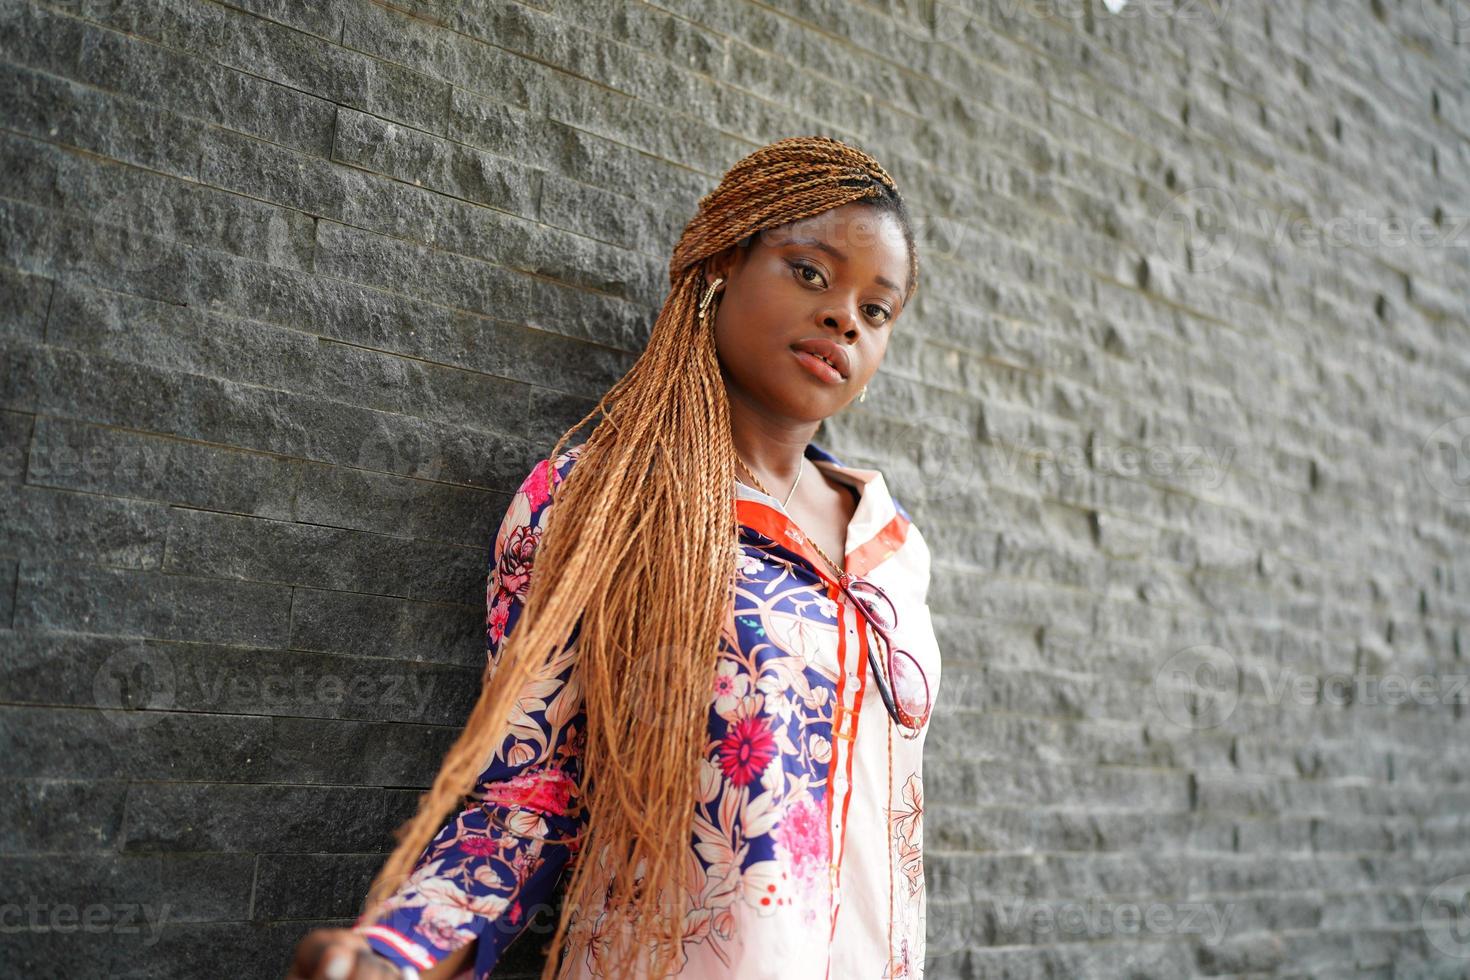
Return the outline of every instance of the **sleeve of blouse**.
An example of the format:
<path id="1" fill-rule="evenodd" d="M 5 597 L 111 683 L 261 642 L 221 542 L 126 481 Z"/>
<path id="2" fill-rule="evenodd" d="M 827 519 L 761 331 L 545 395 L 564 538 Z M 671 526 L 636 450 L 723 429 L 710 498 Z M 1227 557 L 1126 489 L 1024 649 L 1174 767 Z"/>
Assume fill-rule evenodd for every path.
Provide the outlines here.
<path id="1" fill-rule="evenodd" d="M 460 812 L 452 817 L 421 853 L 410 878 L 388 899 L 385 916 L 373 924 L 360 919 L 355 928 L 378 954 L 396 963 L 410 980 L 469 942 L 479 943 L 473 956 L 476 975 L 486 974 L 530 922 L 534 932 L 550 932 L 558 918 L 549 900 L 562 874 L 575 858 L 579 842 L 559 843 L 581 833 L 585 821 L 576 794 L 586 721 L 580 682 L 574 671 L 579 622 L 554 666 L 555 678 L 527 683 L 512 714 L 510 735 L 487 757 L 476 786 Z M 550 486 L 564 479 L 581 447 L 572 447 L 556 459 L 554 470 L 543 458 L 522 482 L 498 530 L 490 556 L 486 597 L 486 644 L 488 663 L 493 672 L 503 643 L 518 623 L 529 584 L 534 553 L 550 518 Z"/>

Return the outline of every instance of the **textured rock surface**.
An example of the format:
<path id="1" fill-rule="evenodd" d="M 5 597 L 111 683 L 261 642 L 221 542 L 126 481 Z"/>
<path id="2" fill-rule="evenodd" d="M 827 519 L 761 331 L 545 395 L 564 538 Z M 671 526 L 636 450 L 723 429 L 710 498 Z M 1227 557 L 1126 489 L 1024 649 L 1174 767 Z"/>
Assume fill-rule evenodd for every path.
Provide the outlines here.
<path id="1" fill-rule="evenodd" d="M 0 495 L 0 722 L 7 766 L 0 804 L 0 957 L 15 976 L 277 977 L 306 928 L 345 920 L 472 703 L 479 673 L 487 544 L 520 477 L 636 357 L 664 294 L 668 251 L 700 195 L 744 152 L 777 137 L 820 131 L 855 141 L 879 157 L 909 195 L 923 252 L 922 287 L 866 400 L 828 423 L 819 439 L 850 462 L 881 467 L 934 546 L 931 604 L 947 658 L 926 771 L 929 977 L 1464 976 L 1470 853 L 1470 717 L 1470 8 L 1464 0 L 1130 3 L 1115 14 L 1089 0 L 926 4 L 413 0 L 0 0 L 0 166 L 8 177 L 0 209 Z M 537 940 L 525 938 L 506 975 L 536 976 Z"/>

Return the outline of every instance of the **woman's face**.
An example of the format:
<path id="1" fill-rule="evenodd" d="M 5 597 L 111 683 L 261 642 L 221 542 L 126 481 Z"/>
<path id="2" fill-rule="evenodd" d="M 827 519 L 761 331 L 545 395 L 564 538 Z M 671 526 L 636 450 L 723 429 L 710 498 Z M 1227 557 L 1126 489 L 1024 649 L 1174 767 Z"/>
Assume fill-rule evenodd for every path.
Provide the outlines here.
<path id="1" fill-rule="evenodd" d="M 834 414 L 854 399 L 878 370 L 902 306 L 908 271 L 908 252 L 899 223 L 892 214 L 856 201 L 813 217 L 755 234 L 746 245 L 735 246 L 710 259 L 705 277 L 723 276 L 714 323 L 716 348 L 730 397 L 748 400 L 766 414 L 802 422 L 817 422 Z M 828 354 L 846 376 L 837 379 L 809 353 L 797 353 L 803 345 Z"/>

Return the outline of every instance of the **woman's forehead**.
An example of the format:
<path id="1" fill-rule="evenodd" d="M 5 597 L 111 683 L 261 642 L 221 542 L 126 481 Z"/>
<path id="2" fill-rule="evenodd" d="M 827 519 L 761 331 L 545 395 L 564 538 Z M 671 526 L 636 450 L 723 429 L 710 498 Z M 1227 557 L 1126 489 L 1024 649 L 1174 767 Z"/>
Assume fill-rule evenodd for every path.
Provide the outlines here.
<path id="1" fill-rule="evenodd" d="M 845 260 L 861 256 L 879 262 L 893 265 L 896 270 L 904 270 L 907 259 L 907 246 L 901 225 L 892 214 L 867 207 L 858 208 L 849 205 L 780 226 L 763 230 L 756 235 L 760 244 L 769 249 L 798 245 L 811 246 Z"/>

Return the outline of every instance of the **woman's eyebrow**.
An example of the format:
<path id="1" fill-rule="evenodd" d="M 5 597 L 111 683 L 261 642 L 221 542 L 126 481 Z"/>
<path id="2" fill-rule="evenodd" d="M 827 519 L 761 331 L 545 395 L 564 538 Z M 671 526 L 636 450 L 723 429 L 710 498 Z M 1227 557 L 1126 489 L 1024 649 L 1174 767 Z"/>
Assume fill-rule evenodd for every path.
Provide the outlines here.
<path id="1" fill-rule="evenodd" d="M 846 263 L 848 257 L 833 245 L 819 239 L 804 237 L 792 237 L 782 244 L 789 245 L 800 245 L 814 247 L 830 254 L 839 261 Z M 902 290 L 892 281 L 880 274 L 874 278 L 876 283 L 892 290 L 902 296 Z"/>

